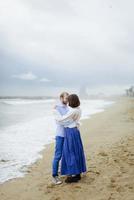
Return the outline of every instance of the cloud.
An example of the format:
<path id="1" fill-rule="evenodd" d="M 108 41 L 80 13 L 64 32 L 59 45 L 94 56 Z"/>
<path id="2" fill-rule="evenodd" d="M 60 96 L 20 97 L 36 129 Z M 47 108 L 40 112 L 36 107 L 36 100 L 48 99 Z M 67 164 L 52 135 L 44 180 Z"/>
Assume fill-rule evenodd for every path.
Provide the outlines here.
<path id="1" fill-rule="evenodd" d="M 43 78 L 38 81 L 43 82 L 50 82 L 52 81 L 46 78 Z"/>
<path id="2" fill-rule="evenodd" d="M 29 73 L 25 73 L 16 75 L 12 75 L 12 78 L 15 78 L 23 80 L 31 80 L 29 81 L 37 79 L 37 78 L 38 77 L 31 72 L 27 72 Z"/>
<path id="3" fill-rule="evenodd" d="M 28 81 L 35 80 L 41 82 L 47 82 L 45 83 L 50 82 L 51 82 L 51 80 L 46 78 L 40 78 L 36 76 L 38 75 L 36 75 L 32 72 L 26 72 L 28 73 L 16 74 L 15 74 L 10 77 L 23 80 L 30 80 Z"/>

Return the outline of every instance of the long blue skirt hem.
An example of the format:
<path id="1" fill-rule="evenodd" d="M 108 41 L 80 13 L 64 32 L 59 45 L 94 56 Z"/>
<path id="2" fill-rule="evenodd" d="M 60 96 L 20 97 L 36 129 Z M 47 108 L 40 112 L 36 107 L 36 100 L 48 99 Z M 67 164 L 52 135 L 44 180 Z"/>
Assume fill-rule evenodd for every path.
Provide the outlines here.
<path id="1" fill-rule="evenodd" d="M 83 146 L 79 130 L 75 127 L 76 128 L 66 128 L 64 129 L 65 133 L 65 135 L 63 149 L 61 164 L 61 175 L 74 175 L 86 172 L 86 164 L 84 152 Z"/>

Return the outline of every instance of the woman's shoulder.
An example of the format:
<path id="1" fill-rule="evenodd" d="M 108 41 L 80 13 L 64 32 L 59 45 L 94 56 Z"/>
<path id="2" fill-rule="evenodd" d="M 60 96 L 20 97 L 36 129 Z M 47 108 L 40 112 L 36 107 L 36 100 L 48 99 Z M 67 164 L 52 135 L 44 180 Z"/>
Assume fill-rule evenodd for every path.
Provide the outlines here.
<path id="1" fill-rule="evenodd" d="M 79 107 L 77 107 L 73 108 L 69 106 L 69 110 L 73 112 L 81 112 L 81 108 Z"/>

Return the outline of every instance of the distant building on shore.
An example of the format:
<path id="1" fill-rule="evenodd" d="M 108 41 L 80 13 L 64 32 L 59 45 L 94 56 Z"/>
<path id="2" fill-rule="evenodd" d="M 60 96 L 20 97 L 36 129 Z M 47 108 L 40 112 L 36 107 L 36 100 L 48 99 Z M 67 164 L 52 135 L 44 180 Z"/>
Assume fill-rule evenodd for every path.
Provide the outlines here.
<path id="1" fill-rule="evenodd" d="M 128 89 L 126 89 L 126 96 L 133 97 L 134 97 L 134 86 L 132 86 Z"/>
<path id="2" fill-rule="evenodd" d="M 84 86 L 82 86 L 79 91 L 80 98 L 87 99 L 89 98 L 89 95 L 87 93 L 87 88 Z"/>

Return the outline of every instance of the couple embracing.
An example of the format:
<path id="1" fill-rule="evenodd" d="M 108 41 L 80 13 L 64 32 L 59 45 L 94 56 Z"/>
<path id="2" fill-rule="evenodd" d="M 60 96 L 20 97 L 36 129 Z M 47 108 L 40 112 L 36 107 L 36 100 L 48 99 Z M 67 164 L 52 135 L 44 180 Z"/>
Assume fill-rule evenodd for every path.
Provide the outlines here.
<path id="1" fill-rule="evenodd" d="M 57 185 L 62 183 L 62 182 L 58 174 L 59 168 L 59 163 L 61 159 L 61 163 L 60 174 L 66 176 L 65 182 L 67 183 L 78 182 L 81 178 L 81 173 L 87 172 L 86 171 L 86 164 L 83 146 L 80 134 L 79 126 L 79 122 L 81 115 L 80 102 L 79 97 L 75 94 L 71 94 L 70 96 L 67 92 L 63 92 L 60 96 L 60 103 L 55 106 L 54 113 L 55 118 L 57 127 L 55 142 L 56 140 L 55 147 L 55 151 L 52 165 L 52 169 L 53 183 Z"/>

